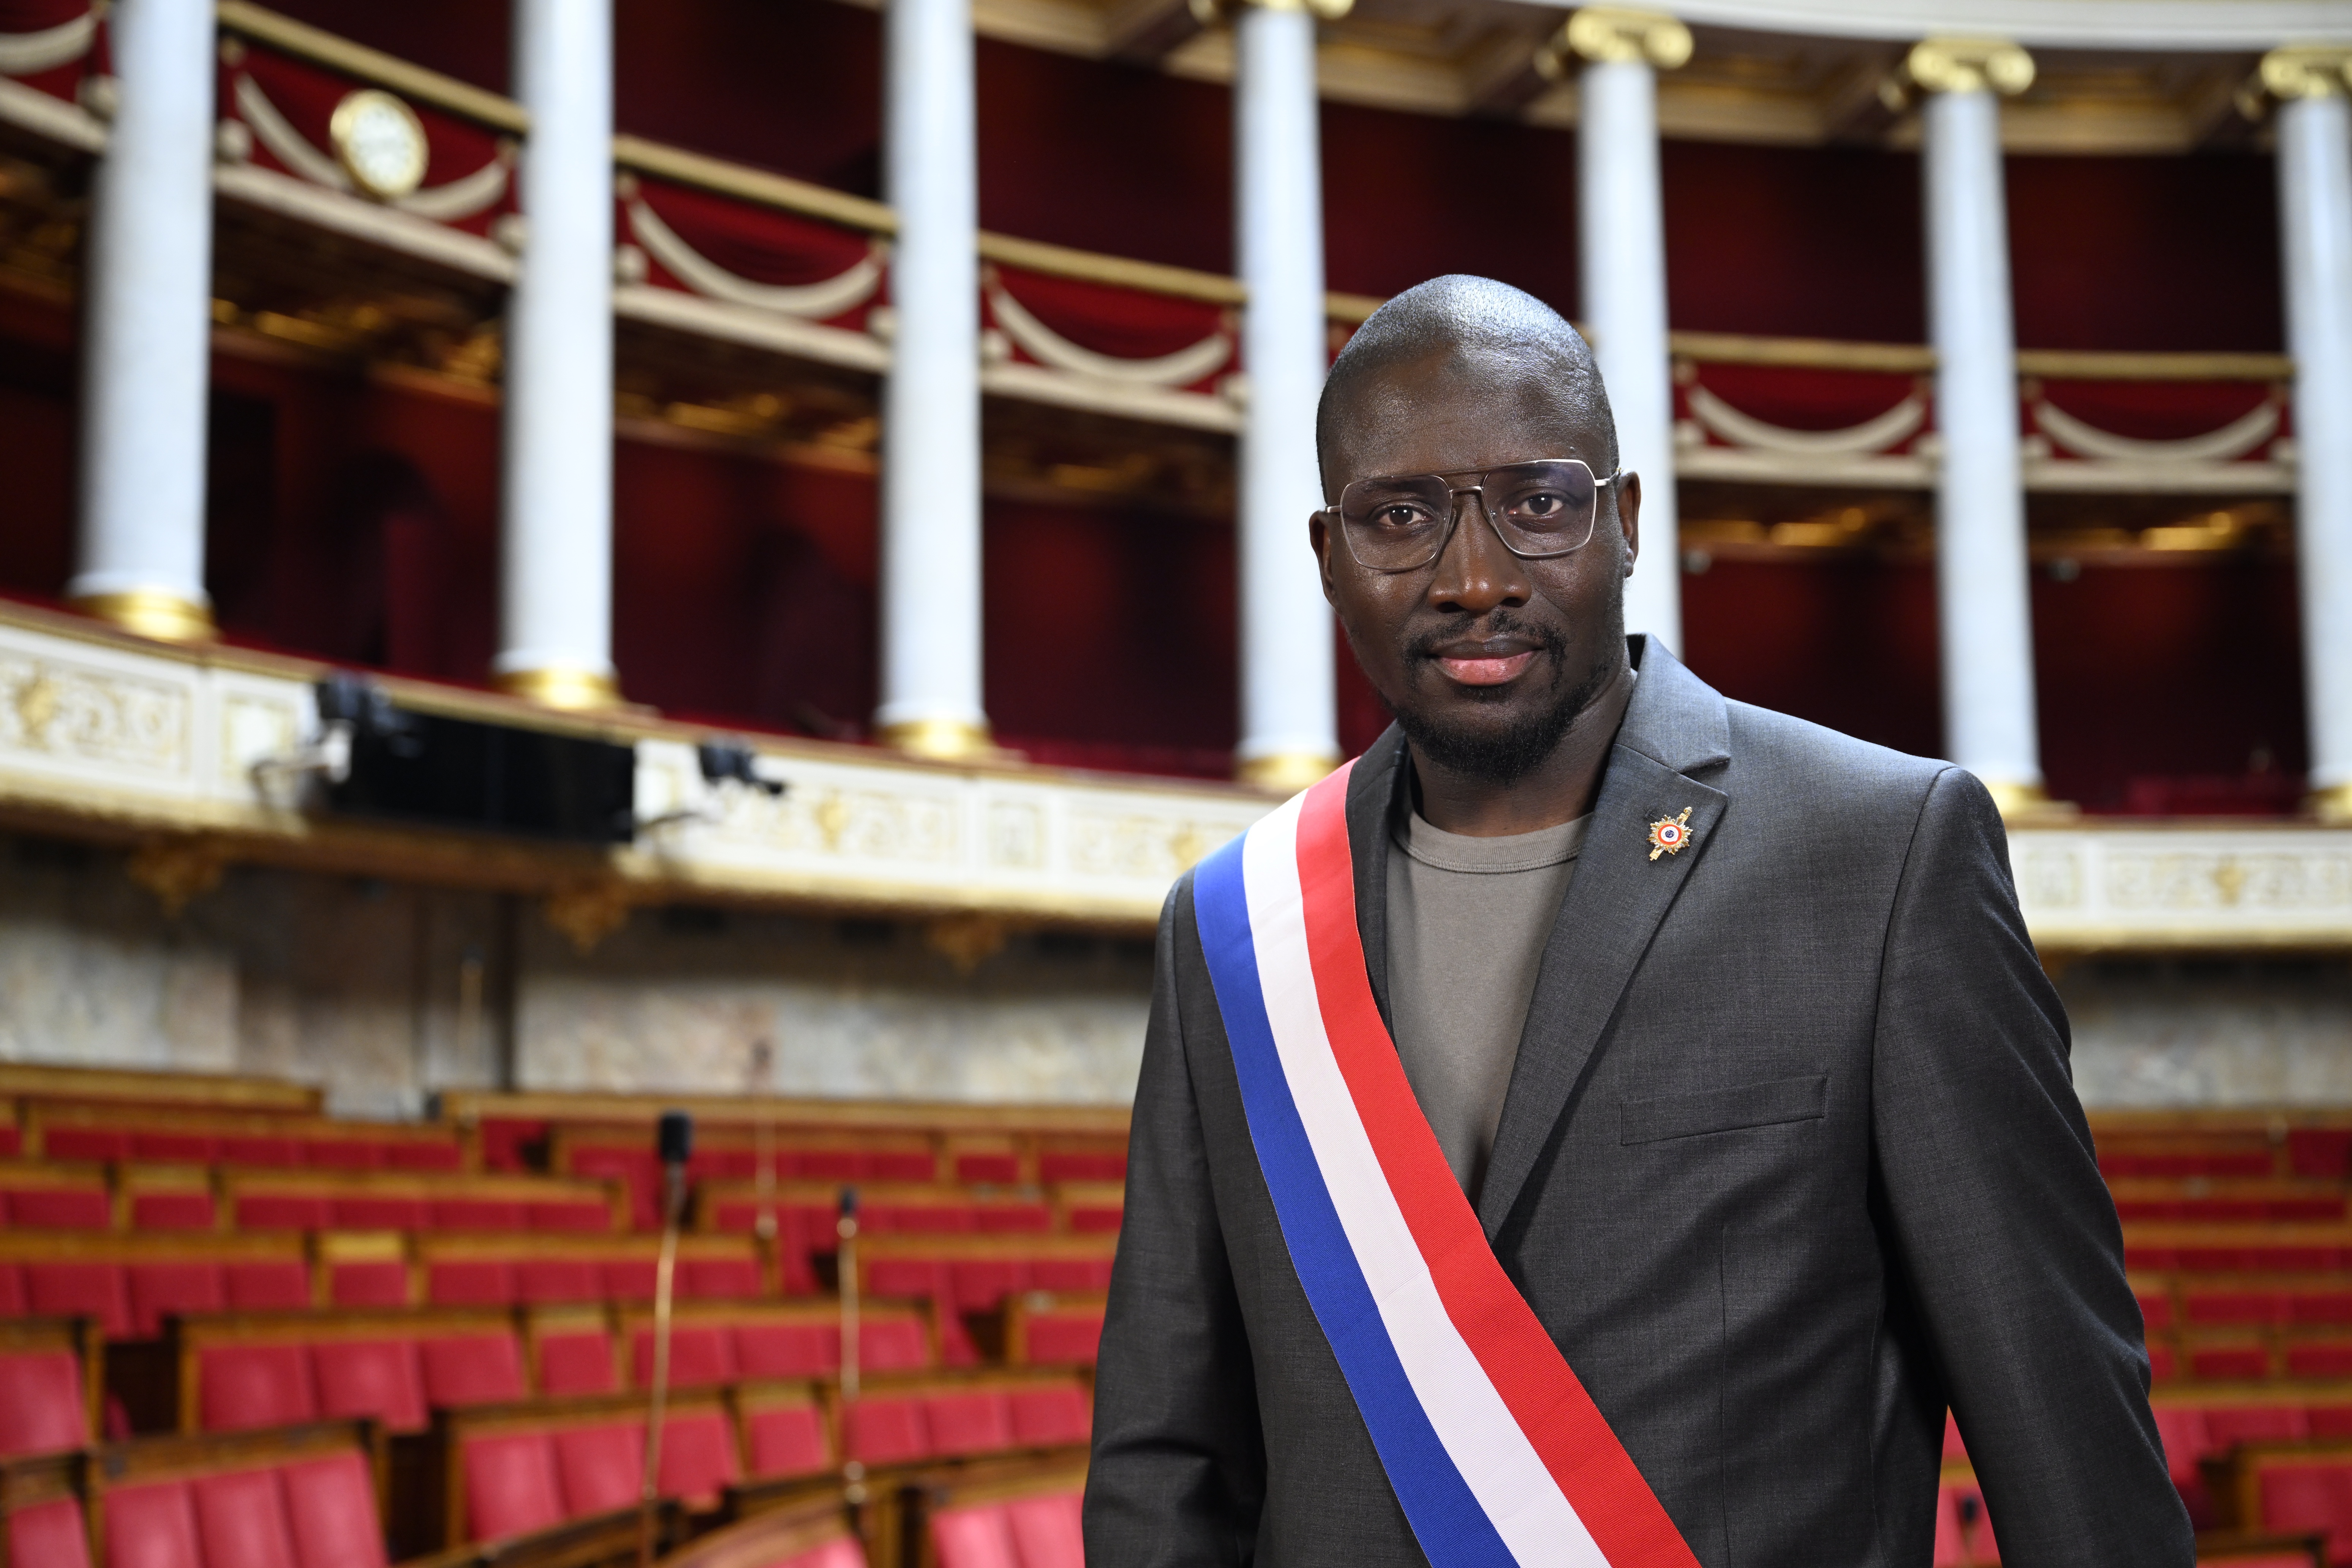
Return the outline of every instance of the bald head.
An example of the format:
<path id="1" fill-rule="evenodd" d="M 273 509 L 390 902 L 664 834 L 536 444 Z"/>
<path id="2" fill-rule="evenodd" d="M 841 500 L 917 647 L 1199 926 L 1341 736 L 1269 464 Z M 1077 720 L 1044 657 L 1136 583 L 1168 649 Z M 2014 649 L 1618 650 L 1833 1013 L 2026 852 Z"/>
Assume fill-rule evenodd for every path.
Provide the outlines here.
<path id="1" fill-rule="evenodd" d="M 1477 276 L 1447 274 L 1396 295 L 1370 316 L 1344 347 L 1328 373 L 1318 408 L 1317 445 L 1327 500 L 1349 480 L 1348 458 L 1367 432 L 1409 419 L 1448 394 L 1469 393 L 1510 405 L 1524 419 L 1556 432 L 1553 448 L 1519 457 L 1584 456 L 1603 477 L 1617 468 L 1617 437 L 1606 393 L 1590 346 L 1565 319 L 1537 298 L 1508 285 Z"/>

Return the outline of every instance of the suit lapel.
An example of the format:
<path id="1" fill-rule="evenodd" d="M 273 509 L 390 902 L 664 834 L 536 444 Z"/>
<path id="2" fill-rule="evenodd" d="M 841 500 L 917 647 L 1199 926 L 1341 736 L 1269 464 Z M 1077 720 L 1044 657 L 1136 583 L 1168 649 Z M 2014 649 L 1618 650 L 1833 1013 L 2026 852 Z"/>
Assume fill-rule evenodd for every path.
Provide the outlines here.
<path id="1" fill-rule="evenodd" d="M 1640 651 L 1640 679 L 1610 761 L 1573 877 L 1546 947 L 1476 1209 L 1491 1240 L 1515 1205 L 1661 921 L 1711 842 L 1727 808 L 1727 795 L 1687 774 L 1714 768 L 1728 759 L 1728 716 L 1723 699 L 1654 643 Z M 1688 810 L 1691 842 L 1677 853 L 1652 857 L 1649 825 Z"/>

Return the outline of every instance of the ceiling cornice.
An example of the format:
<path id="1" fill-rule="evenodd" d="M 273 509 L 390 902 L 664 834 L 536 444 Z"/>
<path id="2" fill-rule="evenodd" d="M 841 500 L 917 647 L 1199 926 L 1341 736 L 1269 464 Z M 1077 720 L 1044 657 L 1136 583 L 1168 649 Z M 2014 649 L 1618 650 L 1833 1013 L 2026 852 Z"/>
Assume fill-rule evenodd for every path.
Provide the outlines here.
<path id="1" fill-rule="evenodd" d="M 2032 47 L 2086 49 L 2263 51 L 2287 41 L 2352 40 L 2352 6 L 2344 0 L 1669 0 L 1673 13 L 1687 23 L 1854 39 L 1908 40 L 1937 35 L 1997 36 Z"/>

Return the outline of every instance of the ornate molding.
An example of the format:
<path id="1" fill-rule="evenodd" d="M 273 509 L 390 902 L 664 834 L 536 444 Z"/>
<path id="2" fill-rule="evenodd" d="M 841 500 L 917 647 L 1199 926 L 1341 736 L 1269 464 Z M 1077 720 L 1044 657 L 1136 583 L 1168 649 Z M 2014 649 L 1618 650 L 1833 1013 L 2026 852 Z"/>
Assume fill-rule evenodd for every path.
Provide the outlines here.
<path id="1" fill-rule="evenodd" d="M 217 634 L 208 605 L 164 589 L 135 589 L 120 592 L 76 596 L 72 602 L 75 607 L 139 636 L 174 643 L 202 643 L 213 641 Z"/>
<path id="2" fill-rule="evenodd" d="M 1276 12 L 1305 12 L 1318 21 L 1333 22 L 1347 16 L 1353 7 L 1353 0 L 1189 0 L 1189 5 L 1195 21 L 1203 28 L 1229 24 L 1244 9 L 1255 8 Z"/>
<path id="3" fill-rule="evenodd" d="M 1576 11 L 1536 56 L 1537 70 L 1549 80 L 1566 79 L 1578 62 L 1599 63 L 1644 62 L 1660 70 L 1676 70 L 1689 60 L 1694 46 L 1690 29 L 1672 15 L 1605 5 L 1587 6 Z"/>
<path id="4" fill-rule="evenodd" d="M 2250 88 L 2272 100 L 2285 101 L 2343 95 L 2352 89 L 2352 44 L 2288 44 L 2263 55 Z"/>
<path id="5" fill-rule="evenodd" d="M 132 880 L 154 896 L 167 919 L 176 919 L 193 899 L 215 889 L 222 879 L 230 857 L 221 842 L 205 836 L 172 837 L 153 837 L 135 849 L 125 868 Z"/>
<path id="6" fill-rule="evenodd" d="M 2021 46 L 2006 39 L 1973 37 L 1931 37 L 1914 45 L 1906 58 L 1901 74 L 1907 84 L 1927 94 L 1958 93 L 1989 90 L 2002 96 L 2018 96 L 2032 84 L 2037 70 L 2032 56 Z"/>
<path id="7" fill-rule="evenodd" d="M 493 681 L 499 689 L 547 707 L 574 711 L 595 711 L 621 707 L 623 700 L 614 673 L 564 664 L 498 672 Z"/>
<path id="8" fill-rule="evenodd" d="M 1002 758 L 1004 754 L 994 745 L 991 730 L 985 722 L 930 717 L 880 725 L 876 736 L 882 743 L 908 755 L 939 762 L 964 762 Z"/>

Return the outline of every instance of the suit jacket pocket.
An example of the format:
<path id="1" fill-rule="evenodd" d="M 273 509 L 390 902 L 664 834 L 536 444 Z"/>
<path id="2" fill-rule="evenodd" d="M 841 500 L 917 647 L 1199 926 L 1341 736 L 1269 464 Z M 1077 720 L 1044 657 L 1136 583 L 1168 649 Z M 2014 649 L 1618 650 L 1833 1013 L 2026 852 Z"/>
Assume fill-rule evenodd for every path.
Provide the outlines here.
<path id="1" fill-rule="evenodd" d="M 1826 1113 L 1827 1075 L 1815 1075 L 1621 1102 L 1621 1144 L 1635 1144 L 1819 1119 Z"/>

